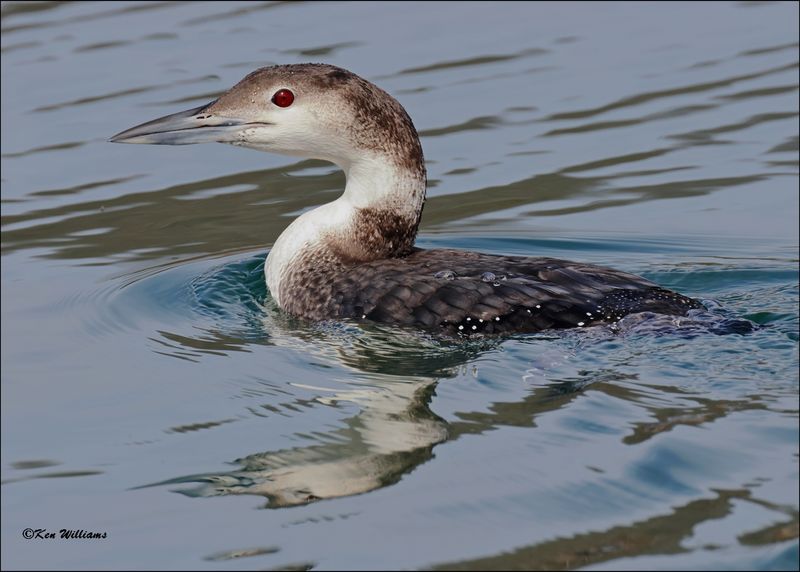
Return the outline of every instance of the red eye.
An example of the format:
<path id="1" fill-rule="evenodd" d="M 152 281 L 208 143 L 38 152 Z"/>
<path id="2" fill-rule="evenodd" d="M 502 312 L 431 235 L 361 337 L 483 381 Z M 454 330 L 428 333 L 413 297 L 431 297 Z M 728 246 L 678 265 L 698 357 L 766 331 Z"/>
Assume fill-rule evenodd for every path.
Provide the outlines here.
<path id="1" fill-rule="evenodd" d="M 284 108 L 289 106 L 293 103 L 294 99 L 294 94 L 290 90 L 286 89 L 279 89 L 273 96 L 271 101 L 276 105 Z"/>

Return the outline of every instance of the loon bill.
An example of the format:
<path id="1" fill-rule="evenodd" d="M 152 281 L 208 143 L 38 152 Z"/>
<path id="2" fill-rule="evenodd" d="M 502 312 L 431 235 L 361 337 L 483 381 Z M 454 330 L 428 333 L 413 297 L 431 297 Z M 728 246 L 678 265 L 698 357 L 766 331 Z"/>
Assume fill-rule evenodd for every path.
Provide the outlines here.
<path id="1" fill-rule="evenodd" d="M 268 288 L 279 307 L 296 316 L 313 320 L 354 318 L 437 329 L 457 333 L 530 332 L 553 328 L 568 328 L 615 322 L 629 313 L 648 312 L 678 316 L 702 306 L 698 301 L 665 289 L 641 277 L 607 268 L 550 258 L 502 256 L 447 249 L 425 250 L 413 247 L 426 194 L 426 172 L 421 144 L 411 119 L 398 101 L 370 82 L 342 68 L 324 64 L 297 64 L 258 68 L 216 100 L 204 106 L 156 119 L 114 135 L 112 142 L 178 145 L 217 141 L 270 152 L 331 161 L 343 169 L 348 182 L 341 197 L 300 216 L 279 236 L 265 262 L 265 276 Z"/>

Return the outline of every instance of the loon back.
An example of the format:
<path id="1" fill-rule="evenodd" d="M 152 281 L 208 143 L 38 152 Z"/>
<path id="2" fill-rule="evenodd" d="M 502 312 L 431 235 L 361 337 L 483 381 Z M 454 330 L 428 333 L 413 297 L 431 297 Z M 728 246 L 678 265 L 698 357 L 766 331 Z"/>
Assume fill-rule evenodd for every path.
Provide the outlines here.
<path id="1" fill-rule="evenodd" d="M 422 150 L 414 124 L 400 103 L 375 85 L 345 69 L 323 64 L 297 64 L 262 68 L 250 74 L 216 100 L 204 106 L 156 119 L 113 136 L 113 142 L 179 145 L 204 142 L 221 142 L 265 151 L 327 160 L 340 166 L 348 177 L 344 193 L 337 200 L 300 215 L 277 239 L 265 263 L 265 279 L 276 304 L 293 315 L 313 320 L 352 318 L 421 326 L 460 333 L 528 332 L 552 328 L 578 327 L 615 321 L 630 313 L 643 311 L 681 315 L 690 309 L 703 307 L 698 302 L 662 288 L 638 276 L 609 269 L 554 259 L 500 256 L 453 250 L 421 250 L 413 247 L 426 194 L 426 173 Z"/>
<path id="2" fill-rule="evenodd" d="M 290 312 L 311 319 L 350 318 L 417 326 L 459 334 L 531 332 L 555 328 L 569 328 L 612 323 L 630 313 L 643 312 L 683 315 L 690 309 L 703 307 L 697 301 L 660 287 L 641 277 L 607 268 L 550 258 L 503 256 L 447 249 L 417 250 L 405 257 L 386 259 L 359 264 L 326 277 L 310 269 L 297 279 L 309 285 L 291 298 Z"/>

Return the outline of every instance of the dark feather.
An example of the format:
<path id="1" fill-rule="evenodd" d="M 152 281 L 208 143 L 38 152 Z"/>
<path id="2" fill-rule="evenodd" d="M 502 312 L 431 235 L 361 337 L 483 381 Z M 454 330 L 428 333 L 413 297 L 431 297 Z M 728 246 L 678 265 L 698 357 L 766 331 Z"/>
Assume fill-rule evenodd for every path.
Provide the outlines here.
<path id="1" fill-rule="evenodd" d="M 380 322 L 419 326 L 463 334 L 484 333 L 532 332 L 553 328 L 568 328 L 615 322 L 627 314 L 646 311 L 663 314 L 683 315 L 690 309 L 703 307 L 698 301 L 662 288 L 641 277 L 607 268 L 556 259 L 493 255 L 445 249 L 416 250 L 408 256 L 367 262 L 340 271 L 333 278 L 330 291 L 316 300 L 308 300 L 315 308 L 300 309 L 299 313 L 315 317 L 367 319 Z"/>

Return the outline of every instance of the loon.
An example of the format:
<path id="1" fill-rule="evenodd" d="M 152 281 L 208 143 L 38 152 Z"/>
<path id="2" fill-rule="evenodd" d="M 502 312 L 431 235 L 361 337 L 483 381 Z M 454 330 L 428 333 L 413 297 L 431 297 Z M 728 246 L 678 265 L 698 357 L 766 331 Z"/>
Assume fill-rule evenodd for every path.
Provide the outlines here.
<path id="1" fill-rule="evenodd" d="M 346 174 L 346 186 L 340 198 L 297 217 L 276 241 L 267 258 L 264 271 L 267 285 L 276 304 L 289 314 L 312 321 L 354 319 L 420 327 L 455 334 L 502 334 L 613 324 L 628 314 L 645 312 L 679 316 L 703 307 L 699 301 L 663 288 L 639 276 L 603 267 L 551 258 L 496 255 L 450 249 L 422 249 L 414 246 L 426 193 L 426 171 L 421 144 L 412 120 L 399 102 L 377 86 L 347 70 L 330 65 L 308 63 L 258 68 L 210 104 L 143 123 L 111 137 L 110 142 L 176 145 L 219 142 L 276 153 L 325 160 L 338 165 Z"/>

